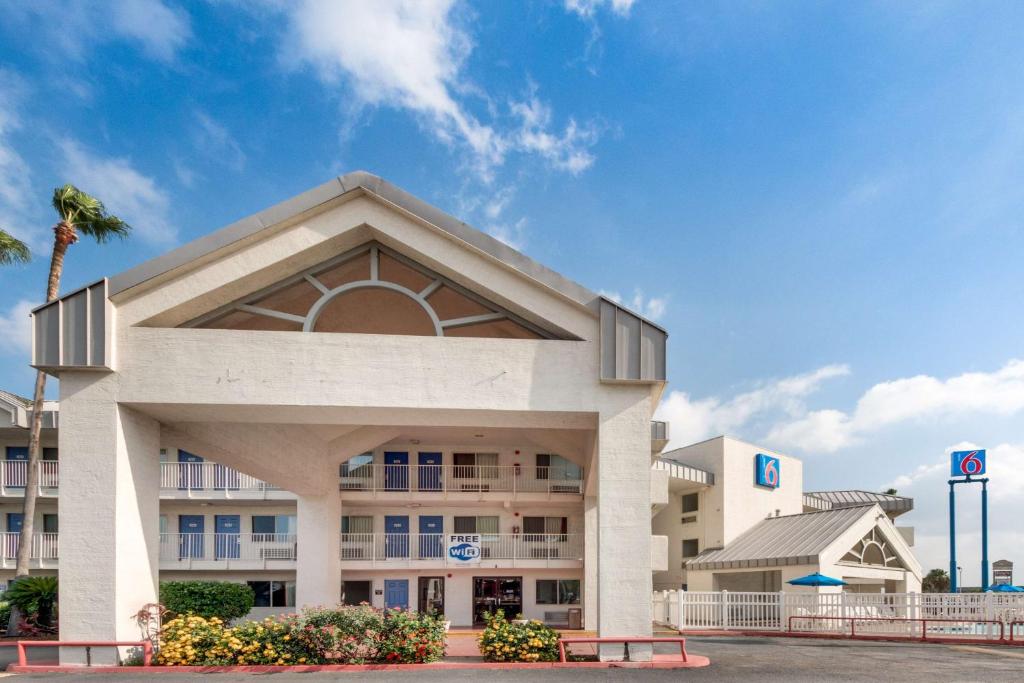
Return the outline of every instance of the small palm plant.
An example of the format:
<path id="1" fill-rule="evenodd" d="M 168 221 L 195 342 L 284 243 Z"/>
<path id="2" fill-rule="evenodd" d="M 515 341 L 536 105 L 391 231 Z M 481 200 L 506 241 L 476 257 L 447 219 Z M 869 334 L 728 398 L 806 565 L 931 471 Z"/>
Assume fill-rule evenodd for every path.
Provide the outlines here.
<path id="1" fill-rule="evenodd" d="M 54 189 L 52 205 L 58 216 L 58 221 L 53 228 L 54 238 L 45 300 L 50 303 L 58 296 L 64 261 L 68 248 L 78 241 L 81 233 L 102 244 L 115 237 L 124 239 L 130 232 L 130 226 L 118 217 L 108 213 L 101 201 L 70 184 Z M 40 369 L 37 374 L 34 391 L 32 417 L 30 427 L 27 469 L 27 485 L 24 492 L 23 525 L 20 532 L 15 572 L 15 583 L 28 576 L 33 534 L 33 526 L 38 488 L 34 484 L 37 480 L 41 450 L 40 443 L 46 376 Z M 8 635 L 17 635 L 19 617 L 17 607 L 14 603 L 7 631 Z"/>
<path id="2" fill-rule="evenodd" d="M 16 263 L 24 263 L 29 261 L 31 257 L 29 247 L 23 242 L 1 229 L 0 230 L 0 265 L 10 265 Z"/>
<path id="3" fill-rule="evenodd" d="M 35 615 L 35 620 L 39 627 L 45 629 L 51 628 L 53 624 L 53 615 L 58 595 L 58 578 L 51 576 L 39 576 L 35 577 L 26 577 L 13 583 L 4 595 L 4 599 L 19 610 L 21 614 L 30 616 Z"/>

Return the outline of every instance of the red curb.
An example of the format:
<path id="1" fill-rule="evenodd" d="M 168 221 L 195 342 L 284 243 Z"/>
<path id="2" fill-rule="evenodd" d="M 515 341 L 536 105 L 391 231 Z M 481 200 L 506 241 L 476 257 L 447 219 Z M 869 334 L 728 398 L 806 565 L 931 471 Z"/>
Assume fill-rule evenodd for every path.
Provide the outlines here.
<path id="1" fill-rule="evenodd" d="M 8 666 L 7 671 L 13 673 L 125 673 L 140 674 L 185 673 L 197 674 L 208 673 L 271 673 L 288 672 L 299 673 L 334 672 L 391 671 L 483 669 L 557 669 L 576 668 L 599 669 L 624 668 L 645 669 L 674 669 L 707 667 L 711 662 L 707 657 L 691 654 L 688 661 L 616 662 L 588 662 L 500 663 L 449 663 L 441 662 L 428 664 L 314 665 L 262 666 L 218 666 L 200 667 L 178 666 L 128 666 L 94 667 L 47 665 Z"/>

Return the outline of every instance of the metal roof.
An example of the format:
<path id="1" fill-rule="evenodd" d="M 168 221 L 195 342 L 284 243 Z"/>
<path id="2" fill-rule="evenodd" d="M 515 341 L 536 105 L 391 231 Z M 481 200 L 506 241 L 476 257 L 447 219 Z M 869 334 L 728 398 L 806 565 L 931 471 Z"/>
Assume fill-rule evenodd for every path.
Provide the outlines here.
<path id="1" fill-rule="evenodd" d="M 691 570 L 703 570 L 766 567 L 788 565 L 814 564 L 818 562 L 819 555 L 847 530 L 872 510 L 874 505 L 864 506 L 768 518 L 756 524 L 723 548 L 706 550 L 687 562 L 686 569 Z"/>
<path id="2" fill-rule="evenodd" d="M 660 457 L 655 459 L 653 465 L 653 469 L 668 471 L 670 477 L 706 485 L 713 486 L 715 482 L 713 473 Z"/>
<path id="3" fill-rule="evenodd" d="M 873 504 L 878 504 L 884 511 L 899 513 L 907 512 L 913 509 L 913 499 L 902 496 L 858 490 L 838 490 L 832 491 L 805 492 L 805 505 L 807 497 L 811 497 L 827 502 L 832 509 Z"/>
<path id="4" fill-rule="evenodd" d="M 32 402 L 30 399 L 21 396 L 4 390 L 0 390 L 0 401 L 3 401 L 9 404 L 19 406 L 26 409 L 31 408 Z"/>
<path id="5" fill-rule="evenodd" d="M 262 231 L 350 193 L 358 191 L 372 195 L 411 214 L 485 253 L 538 282 L 585 306 L 596 307 L 600 298 L 598 294 L 539 263 L 491 236 L 446 213 L 376 175 L 363 171 L 355 171 L 338 177 L 292 198 L 247 217 L 112 277 L 109 281 L 109 293 L 111 297 Z M 638 315 L 646 323 L 665 333 L 664 328 Z"/>

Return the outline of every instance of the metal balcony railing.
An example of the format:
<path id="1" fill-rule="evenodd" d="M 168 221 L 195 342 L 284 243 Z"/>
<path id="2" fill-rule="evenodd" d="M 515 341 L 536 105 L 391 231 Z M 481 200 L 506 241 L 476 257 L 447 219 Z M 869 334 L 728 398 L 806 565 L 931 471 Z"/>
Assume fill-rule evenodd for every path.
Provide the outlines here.
<path id="1" fill-rule="evenodd" d="M 56 563 L 58 556 L 58 533 L 51 533 L 43 532 L 33 534 L 31 558 L 35 564 L 42 565 L 49 563 Z M 0 536 L 0 568 L 13 568 L 16 563 L 16 558 L 20 543 L 20 534 L 16 532 L 2 532 Z"/>
<path id="2" fill-rule="evenodd" d="M 491 492 L 514 493 L 538 493 L 556 495 L 570 494 L 579 495 L 583 494 L 582 469 L 528 466 L 487 466 L 366 464 L 342 469 L 340 480 L 341 491 L 451 493 L 480 493 Z"/>
<path id="3" fill-rule="evenodd" d="M 346 533 L 341 534 L 341 561 L 446 561 L 446 534 Z M 583 560 L 583 543 L 581 534 L 482 534 L 481 561 L 505 560 L 509 561 L 526 560 Z"/>
<path id="4" fill-rule="evenodd" d="M 160 537 L 160 561 L 165 562 L 181 561 L 187 563 L 193 561 L 294 561 L 296 557 L 296 535 L 261 533 L 256 534 L 226 533 L 162 533 Z"/>
<path id="5" fill-rule="evenodd" d="M 27 470 L 27 461 L 21 460 L 2 460 L 0 464 L 0 494 L 22 496 L 28 481 Z M 59 480 L 59 462 L 55 460 L 40 460 L 38 474 L 39 492 L 42 494 L 47 492 L 51 493 L 58 488 Z"/>
<path id="6" fill-rule="evenodd" d="M 199 493 L 217 493 L 229 498 L 236 494 L 240 497 L 252 497 L 252 494 L 260 494 L 270 491 L 280 491 L 280 488 L 229 467 L 210 462 L 161 462 L 160 488 L 165 492 L 178 491 L 186 494 Z"/>

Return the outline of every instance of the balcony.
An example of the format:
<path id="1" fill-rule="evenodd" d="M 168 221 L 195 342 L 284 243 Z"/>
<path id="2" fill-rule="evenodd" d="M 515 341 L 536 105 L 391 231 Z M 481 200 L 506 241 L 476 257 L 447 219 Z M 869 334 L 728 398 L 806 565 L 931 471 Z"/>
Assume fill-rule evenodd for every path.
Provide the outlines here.
<path id="1" fill-rule="evenodd" d="M 30 567 L 40 569 L 57 568 L 58 556 L 58 533 L 34 533 L 33 537 Z M 18 532 L 2 532 L 0 541 L 0 568 L 13 570 L 16 566 L 16 559 L 20 541 Z"/>
<path id="2" fill-rule="evenodd" d="M 23 497 L 28 479 L 27 470 L 28 461 L 18 460 L 2 460 L 0 464 L 0 497 Z M 41 460 L 39 463 L 38 496 L 51 497 L 56 496 L 59 482 L 59 462 L 55 460 Z"/>
<path id="3" fill-rule="evenodd" d="M 341 560 L 347 569 L 392 568 L 396 567 L 433 568 L 467 565 L 447 561 L 446 556 L 446 534 L 402 534 L 348 533 L 341 536 Z M 583 540 L 581 534 L 482 534 L 481 564 L 472 566 L 511 568 L 580 567 L 583 561 Z"/>
<path id="4" fill-rule="evenodd" d="M 235 469 L 211 462 L 160 462 L 160 498 L 165 499 L 205 499 L 262 500 L 295 500 L 295 495 Z"/>
<path id="5" fill-rule="evenodd" d="M 296 558 L 296 534 L 257 534 L 205 533 L 188 534 L 163 533 L 160 537 L 160 570 L 193 569 L 294 569 Z"/>
<path id="6" fill-rule="evenodd" d="M 340 488 L 345 498 L 356 500 L 380 498 L 388 499 L 447 500 L 466 501 L 494 499 L 499 500 L 513 499 L 535 501 L 566 500 L 578 503 L 583 493 L 582 471 L 578 468 L 571 471 L 563 468 L 527 466 L 501 466 L 409 465 L 367 464 L 341 470 Z"/>

